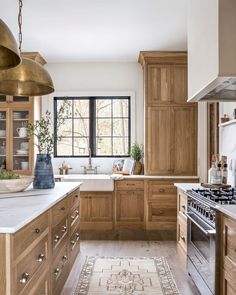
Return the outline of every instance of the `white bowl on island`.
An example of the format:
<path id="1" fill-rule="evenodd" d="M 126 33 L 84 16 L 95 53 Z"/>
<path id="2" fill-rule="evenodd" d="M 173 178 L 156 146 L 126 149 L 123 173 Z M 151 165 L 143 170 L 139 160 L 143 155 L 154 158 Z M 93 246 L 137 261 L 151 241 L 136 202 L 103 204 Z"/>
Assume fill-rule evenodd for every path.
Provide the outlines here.
<path id="1" fill-rule="evenodd" d="M 14 179 L 0 179 L 0 193 L 11 193 L 24 191 L 33 181 L 34 177 L 32 176 L 21 176 L 20 178 Z"/>

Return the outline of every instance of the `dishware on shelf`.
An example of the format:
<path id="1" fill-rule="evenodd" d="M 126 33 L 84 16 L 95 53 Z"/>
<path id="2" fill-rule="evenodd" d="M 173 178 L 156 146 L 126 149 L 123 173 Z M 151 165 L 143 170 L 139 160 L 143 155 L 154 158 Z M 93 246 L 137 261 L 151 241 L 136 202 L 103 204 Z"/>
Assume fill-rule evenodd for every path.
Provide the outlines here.
<path id="1" fill-rule="evenodd" d="M 17 179 L 4 179 L 0 180 L 0 193 L 11 193 L 23 191 L 32 183 L 33 179 L 33 177 L 31 176 L 23 176 Z"/>
<path id="2" fill-rule="evenodd" d="M 21 164 L 21 169 L 24 170 L 28 170 L 29 166 L 29 162 L 27 161 L 22 161 Z"/>
<path id="3" fill-rule="evenodd" d="M 5 119 L 5 114 L 1 112 L 0 113 L 0 119 Z"/>
<path id="4" fill-rule="evenodd" d="M 21 112 L 14 112 L 13 115 L 13 119 L 21 119 L 21 114 L 22 116 Z"/>
<path id="5" fill-rule="evenodd" d="M 28 129 L 25 127 L 19 127 L 21 128 L 17 128 L 16 130 L 19 136 L 19 137 L 23 138 L 27 137 L 28 133 Z"/>
<path id="6" fill-rule="evenodd" d="M 16 154 L 21 155 L 28 155 L 28 150 L 20 149 L 18 150 L 16 150 Z"/>
<path id="7" fill-rule="evenodd" d="M 0 130 L 0 137 L 5 137 L 6 135 L 6 130 Z"/>
<path id="8" fill-rule="evenodd" d="M 21 150 L 29 150 L 29 142 L 21 142 L 20 147 Z"/>

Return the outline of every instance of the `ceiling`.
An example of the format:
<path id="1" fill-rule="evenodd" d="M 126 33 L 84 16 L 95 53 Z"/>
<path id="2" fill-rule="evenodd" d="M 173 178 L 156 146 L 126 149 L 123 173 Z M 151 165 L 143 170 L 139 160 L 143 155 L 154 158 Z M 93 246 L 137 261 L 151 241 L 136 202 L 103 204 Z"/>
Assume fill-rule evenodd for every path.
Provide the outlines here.
<path id="1" fill-rule="evenodd" d="M 48 62 L 115 61 L 137 61 L 140 50 L 187 50 L 186 0 L 73 0 L 23 0 L 23 51 L 39 51 Z M 18 0 L 0 0 L 0 18 L 7 23 L 16 38 L 18 38 L 17 18 L 18 10 Z"/>

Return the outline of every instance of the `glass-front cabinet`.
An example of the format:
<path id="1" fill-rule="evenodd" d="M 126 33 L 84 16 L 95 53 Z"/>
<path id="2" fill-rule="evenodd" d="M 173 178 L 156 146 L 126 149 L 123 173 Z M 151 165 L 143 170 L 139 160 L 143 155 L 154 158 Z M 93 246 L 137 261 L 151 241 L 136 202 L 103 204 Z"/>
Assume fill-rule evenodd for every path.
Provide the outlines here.
<path id="1" fill-rule="evenodd" d="M 27 130 L 28 123 L 33 123 L 33 115 L 34 105 L 30 98 L 25 97 L 17 98 L 11 97 L 11 101 L 7 99 L 9 98 L 5 96 L 6 100 L 3 100 L 4 96 L 0 96 L 0 167 L 16 172 L 20 174 L 32 174 L 34 157 L 33 139 L 28 137 L 28 128 Z"/>

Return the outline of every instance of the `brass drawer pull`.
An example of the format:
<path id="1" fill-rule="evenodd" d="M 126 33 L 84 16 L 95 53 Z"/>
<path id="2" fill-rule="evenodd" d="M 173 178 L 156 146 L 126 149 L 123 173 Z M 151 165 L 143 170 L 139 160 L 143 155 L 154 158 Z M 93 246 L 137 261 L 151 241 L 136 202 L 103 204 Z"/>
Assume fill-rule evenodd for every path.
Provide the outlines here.
<path id="1" fill-rule="evenodd" d="M 45 260 L 45 255 L 42 253 L 38 255 L 37 261 L 39 262 L 43 262 L 44 258 Z"/>
<path id="2" fill-rule="evenodd" d="M 28 280 L 30 275 L 28 274 L 30 273 L 23 273 L 21 278 L 20 281 L 21 284 L 26 284 Z"/>
<path id="3" fill-rule="evenodd" d="M 186 207 L 187 206 L 183 205 L 181 206 L 183 210 L 186 210 Z"/>
<path id="4" fill-rule="evenodd" d="M 55 244 L 56 243 L 60 240 L 61 237 L 57 235 L 55 235 L 54 240 Z"/>
<path id="5" fill-rule="evenodd" d="M 40 233 L 40 229 L 39 228 L 35 228 L 34 231 L 34 233 L 39 234 Z"/>
<path id="6" fill-rule="evenodd" d="M 77 239 L 80 235 L 79 233 L 76 233 L 76 234 Z"/>
<path id="7" fill-rule="evenodd" d="M 65 255 L 63 255 L 62 259 L 63 261 L 67 261 L 68 259 L 69 258 Z"/>
<path id="8" fill-rule="evenodd" d="M 160 191 L 161 193 L 166 191 L 164 190 L 166 189 L 159 189 L 159 193 Z"/>
<path id="9" fill-rule="evenodd" d="M 72 215 L 71 218 L 73 220 L 75 220 L 78 215 L 79 217 L 79 211 L 77 209 L 75 212 L 75 215 Z"/>
<path id="10" fill-rule="evenodd" d="M 186 240 L 185 237 L 182 235 L 181 238 L 185 244 Z"/>
<path id="11" fill-rule="evenodd" d="M 66 226 L 62 226 L 62 232 L 66 232 L 67 231 L 67 227 Z"/>
<path id="12" fill-rule="evenodd" d="M 58 269 L 57 267 L 54 271 L 54 276 L 56 276 L 57 277 L 60 271 L 59 267 Z"/>
<path id="13" fill-rule="evenodd" d="M 136 184 L 130 184 L 128 183 L 125 185 L 130 186 L 134 186 Z"/>
<path id="14" fill-rule="evenodd" d="M 73 240 L 71 240 L 71 244 L 74 245 L 75 245 L 76 242 Z"/>
<path id="15" fill-rule="evenodd" d="M 64 206 L 60 208 L 60 209 L 58 210 L 65 211 L 66 208 Z"/>

